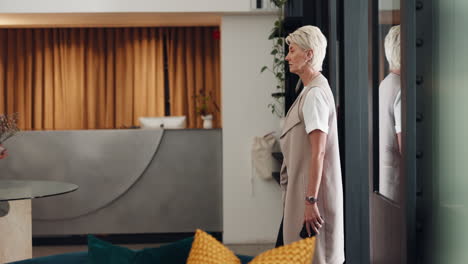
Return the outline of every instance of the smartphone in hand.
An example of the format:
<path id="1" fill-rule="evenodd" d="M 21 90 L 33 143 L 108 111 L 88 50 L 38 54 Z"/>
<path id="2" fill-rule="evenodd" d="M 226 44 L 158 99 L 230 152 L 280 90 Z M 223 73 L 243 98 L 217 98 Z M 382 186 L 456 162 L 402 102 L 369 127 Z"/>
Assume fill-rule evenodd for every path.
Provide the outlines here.
<path id="1" fill-rule="evenodd" d="M 310 237 L 308 234 L 305 223 L 304 223 L 302 228 L 300 232 L 300 237 L 303 238 L 307 238 L 312 237 L 316 235 L 315 231 L 312 228 L 310 231 L 311 233 Z"/>

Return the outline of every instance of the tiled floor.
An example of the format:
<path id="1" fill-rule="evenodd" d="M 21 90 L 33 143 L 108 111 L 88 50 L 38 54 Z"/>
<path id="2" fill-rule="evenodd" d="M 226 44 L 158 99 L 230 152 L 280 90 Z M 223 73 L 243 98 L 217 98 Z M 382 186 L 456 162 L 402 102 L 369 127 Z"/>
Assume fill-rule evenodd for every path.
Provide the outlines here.
<path id="1" fill-rule="evenodd" d="M 75 246 L 37 246 L 33 247 L 33 256 L 36 257 L 65 253 L 71 252 L 86 251 L 88 247 L 85 245 L 79 245 Z M 255 256 L 262 252 L 270 249 L 274 247 L 274 244 L 237 244 L 233 245 L 225 245 L 232 250 L 237 254 Z M 157 247 L 162 244 L 125 244 L 121 246 L 123 246 L 128 248 L 137 249 L 152 247 Z"/>

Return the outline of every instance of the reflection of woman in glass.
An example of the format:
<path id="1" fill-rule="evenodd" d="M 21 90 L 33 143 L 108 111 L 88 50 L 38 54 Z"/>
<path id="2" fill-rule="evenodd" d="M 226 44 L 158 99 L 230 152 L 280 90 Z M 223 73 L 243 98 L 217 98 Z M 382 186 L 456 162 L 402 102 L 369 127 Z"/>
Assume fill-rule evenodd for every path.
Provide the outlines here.
<path id="1" fill-rule="evenodd" d="M 318 27 L 310 26 L 303 26 L 292 33 L 285 39 L 290 48 L 286 58 L 290 72 L 298 75 L 304 85 L 303 90 L 291 107 L 287 114 L 280 139 L 281 147 L 284 157 L 281 173 L 281 185 L 283 190 L 284 214 L 282 229 L 278 240 L 288 244 L 301 239 L 300 232 L 304 225 L 309 233 L 317 233 L 317 241 L 313 264 L 342 264 L 344 260 L 343 200 L 340 161 L 338 144 L 337 123 L 334 98 L 327 80 L 321 73 L 323 61 L 325 57 L 327 40 Z"/>
<path id="2" fill-rule="evenodd" d="M 384 45 L 385 49 L 385 54 L 389 64 L 390 72 L 381 83 L 379 89 L 379 152 L 380 156 L 379 187 L 379 192 L 383 195 L 395 201 L 399 201 L 400 167 L 401 141 L 401 95 L 400 72 L 400 25 L 392 27 L 386 37 Z"/>

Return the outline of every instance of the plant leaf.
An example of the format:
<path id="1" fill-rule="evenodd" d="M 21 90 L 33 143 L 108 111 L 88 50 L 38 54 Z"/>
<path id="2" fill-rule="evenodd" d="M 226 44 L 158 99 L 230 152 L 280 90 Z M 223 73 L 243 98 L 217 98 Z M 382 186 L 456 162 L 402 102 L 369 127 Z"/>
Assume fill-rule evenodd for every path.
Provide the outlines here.
<path id="1" fill-rule="evenodd" d="M 262 67 L 260 72 L 262 73 L 267 69 L 269 68 L 266 66 L 264 66 Z"/>
<path id="2" fill-rule="evenodd" d="M 276 36 L 276 32 L 274 29 L 273 32 L 269 35 L 268 40 L 274 39 Z"/>
<path id="3" fill-rule="evenodd" d="M 277 0 L 271 0 L 271 2 L 272 2 L 276 5 L 274 6 L 280 7 L 281 1 Z"/>
<path id="4" fill-rule="evenodd" d="M 283 92 L 279 92 L 275 93 L 272 93 L 271 95 L 272 97 L 277 99 L 285 96 L 285 93 Z"/>

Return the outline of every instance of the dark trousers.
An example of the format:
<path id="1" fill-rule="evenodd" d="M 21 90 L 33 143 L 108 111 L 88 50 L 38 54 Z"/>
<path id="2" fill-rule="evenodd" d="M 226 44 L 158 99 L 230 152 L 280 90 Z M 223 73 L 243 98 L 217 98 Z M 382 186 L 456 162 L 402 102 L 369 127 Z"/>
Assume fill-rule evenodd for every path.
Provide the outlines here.
<path id="1" fill-rule="evenodd" d="M 275 248 L 278 247 L 282 246 L 284 245 L 283 236 L 283 220 L 285 219 L 282 219 L 279 230 L 276 243 Z"/>

